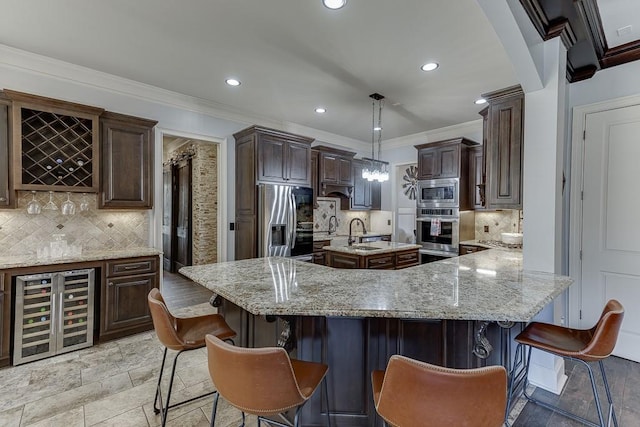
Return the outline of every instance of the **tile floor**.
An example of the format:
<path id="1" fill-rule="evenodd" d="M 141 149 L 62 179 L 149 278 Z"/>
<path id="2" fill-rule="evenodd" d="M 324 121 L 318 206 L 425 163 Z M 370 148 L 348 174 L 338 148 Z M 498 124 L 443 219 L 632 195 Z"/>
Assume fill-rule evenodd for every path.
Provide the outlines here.
<path id="1" fill-rule="evenodd" d="M 147 332 L 59 356 L 14 367 L 0 369 L 0 426 L 75 427 L 93 426 L 134 427 L 151 427 L 160 425 L 160 417 L 153 413 L 153 400 L 163 349 L 153 332 Z M 610 357 L 606 364 L 621 427 L 634 427 L 640 424 L 640 364 Z M 207 369 L 205 348 L 181 354 L 176 373 L 172 397 L 181 400 L 214 390 Z M 531 426 L 573 426 L 578 424 L 520 399 L 510 417 L 514 427 Z M 170 410 L 167 425 L 184 427 L 209 425 L 213 396 L 209 396 Z M 560 398 L 561 405 L 589 414 L 594 412 L 590 402 L 588 382 L 582 370 L 569 366 L 568 393 Z M 183 297 L 167 298 L 168 307 L 178 316 L 210 312 L 214 310 L 207 303 L 210 293 L 202 288 L 192 288 L 190 298 L 184 298 L 184 292 L 172 293 Z M 234 427 L 240 425 L 240 413 L 220 399 L 216 425 Z M 543 399 L 558 400 L 557 396 L 541 391 L 536 391 Z M 169 360 L 165 368 L 165 390 L 168 383 L 170 365 Z M 247 426 L 256 426 L 255 418 L 249 416 Z M 170 282 L 171 277 L 166 275 L 165 286 Z M 190 286 L 179 280 L 179 286 Z M 171 288 L 164 295 L 172 295 Z"/>

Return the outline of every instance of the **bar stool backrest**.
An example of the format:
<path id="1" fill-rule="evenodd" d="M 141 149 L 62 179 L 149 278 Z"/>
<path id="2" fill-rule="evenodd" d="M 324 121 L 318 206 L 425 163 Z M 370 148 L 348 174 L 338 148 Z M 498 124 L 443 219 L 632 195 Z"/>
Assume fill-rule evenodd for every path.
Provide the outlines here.
<path id="1" fill-rule="evenodd" d="M 580 359 L 591 361 L 602 359 L 608 357 L 613 351 L 616 344 L 619 332 L 624 316 L 624 309 L 620 302 L 612 299 L 607 302 L 597 323 L 590 331 L 592 337 L 587 346 L 582 352 Z"/>
<path id="2" fill-rule="evenodd" d="M 506 403 L 507 380 L 505 367 L 495 366 L 473 369 L 450 369 L 429 364 L 398 355 L 393 355 L 390 360 L 386 369 L 378 403 L 377 411 L 390 425 L 403 427 L 414 426 L 498 427 L 503 425 Z"/>
<path id="3" fill-rule="evenodd" d="M 208 357 L 208 367 L 213 382 L 220 395 L 229 403 L 244 412 L 256 415 L 268 415 L 281 413 L 289 409 L 300 405 L 306 400 L 298 386 L 292 366 L 288 355 L 284 349 L 277 347 L 255 348 L 245 348 L 233 346 L 224 342 L 213 335 L 206 335 L 206 342 Z"/>
<path id="4" fill-rule="evenodd" d="M 160 292 L 156 287 L 148 293 L 148 302 L 156 334 L 160 342 L 166 347 L 172 350 L 183 350 L 185 346 L 181 339 L 179 338 L 175 328 L 175 318 L 169 311 Z"/>

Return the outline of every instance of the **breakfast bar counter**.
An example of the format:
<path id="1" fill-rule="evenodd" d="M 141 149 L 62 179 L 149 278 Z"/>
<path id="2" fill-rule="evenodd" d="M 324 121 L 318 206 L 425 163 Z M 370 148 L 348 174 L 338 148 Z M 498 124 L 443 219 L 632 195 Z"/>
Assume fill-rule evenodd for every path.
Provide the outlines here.
<path id="1" fill-rule="evenodd" d="M 330 398 L 329 410 L 334 426 L 381 426 L 382 422 L 376 415 L 371 395 L 370 371 L 384 368 L 392 354 L 400 354 L 430 363 L 455 368 L 468 368 L 498 364 L 511 367 L 513 337 L 541 310 L 573 282 L 569 277 L 522 269 L 522 252 L 491 249 L 471 254 L 399 270 L 338 269 L 282 258 L 261 258 L 181 268 L 181 273 L 216 293 L 221 312 L 238 334 L 237 345 L 254 347 L 282 345 L 296 358 L 329 364 L 328 382 Z M 301 411 L 302 425 L 322 425 L 327 408 L 315 395 Z"/>

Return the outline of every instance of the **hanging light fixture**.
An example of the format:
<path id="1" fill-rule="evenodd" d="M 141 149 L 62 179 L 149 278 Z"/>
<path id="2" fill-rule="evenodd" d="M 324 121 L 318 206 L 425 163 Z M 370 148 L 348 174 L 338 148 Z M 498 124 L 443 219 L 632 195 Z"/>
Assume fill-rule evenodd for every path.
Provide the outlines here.
<path id="1" fill-rule="evenodd" d="M 369 164 L 362 170 L 362 177 L 370 181 L 386 182 L 389 178 L 389 163 L 381 160 L 381 146 L 382 124 L 382 111 L 384 104 L 384 96 L 377 93 L 369 95 L 373 99 L 372 106 L 372 147 L 371 158 L 362 158 Z M 378 151 L 377 160 L 375 156 L 375 145 L 376 133 L 377 132 Z M 376 123 L 376 106 L 377 108 L 378 116 L 377 125 Z"/>

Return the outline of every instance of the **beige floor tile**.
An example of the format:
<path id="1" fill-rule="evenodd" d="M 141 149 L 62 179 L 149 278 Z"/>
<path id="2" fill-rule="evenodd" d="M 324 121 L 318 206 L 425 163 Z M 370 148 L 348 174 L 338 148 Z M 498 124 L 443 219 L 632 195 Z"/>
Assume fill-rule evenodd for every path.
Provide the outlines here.
<path id="1" fill-rule="evenodd" d="M 118 393 L 112 394 L 103 399 L 93 401 L 85 405 L 85 423 L 87 427 L 109 419 L 146 404 L 152 402 L 155 394 L 156 384 L 154 381 L 149 381 L 137 386 Z M 178 391 L 185 387 L 178 378 L 174 383 L 174 391 Z M 162 390 L 167 390 L 166 385 Z"/>
<path id="2" fill-rule="evenodd" d="M 21 419 L 23 410 L 23 406 L 21 406 L 0 412 L 0 426 L 7 427 L 19 427 Z"/>
<path id="3" fill-rule="evenodd" d="M 128 373 L 123 373 L 102 381 L 82 386 L 60 393 L 55 393 L 46 398 L 26 404 L 24 410 L 22 421 L 23 425 L 34 423 L 92 402 L 110 395 L 116 394 L 124 390 L 133 388 Z"/>
<path id="4" fill-rule="evenodd" d="M 47 418 L 33 424 L 22 424 L 26 427 L 84 427 L 84 414 L 83 407 L 79 407 L 68 411 L 60 413 L 52 417 Z"/>
<path id="5" fill-rule="evenodd" d="M 197 408 L 175 419 L 167 421 L 166 427 L 208 427 L 209 423 L 203 412 L 200 408 Z"/>
<path id="6" fill-rule="evenodd" d="M 173 403 L 180 402 L 215 390 L 210 382 L 204 381 L 183 389 L 172 392 L 171 401 Z M 176 407 L 169 410 L 167 419 L 170 420 L 181 417 L 186 414 L 205 405 L 211 405 L 213 402 L 214 395 L 209 395 L 193 401 Z M 158 427 L 161 423 L 161 418 L 160 414 L 156 415 L 153 409 L 153 403 L 149 402 L 143 406 L 149 425 Z M 209 406 L 209 411 L 211 410 L 211 406 Z"/>
<path id="7" fill-rule="evenodd" d="M 240 425 L 242 417 L 240 410 L 230 405 L 220 396 L 218 403 L 215 425 L 221 427 L 236 427 Z M 209 421 L 210 422 L 213 403 L 212 401 L 211 404 L 200 407 Z M 250 415 L 246 415 L 245 424 L 248 427 L 257 425 L 257 417 Z"/>
<path id="8" fill-rule="evenodd" d="M 138 407 L 114 417 L 106 420 L 94 425 L 96 427 L 148 427 L 148 423 L 146 417 L 142 408 Z"/>

